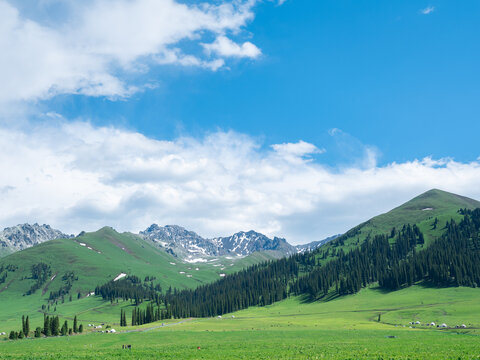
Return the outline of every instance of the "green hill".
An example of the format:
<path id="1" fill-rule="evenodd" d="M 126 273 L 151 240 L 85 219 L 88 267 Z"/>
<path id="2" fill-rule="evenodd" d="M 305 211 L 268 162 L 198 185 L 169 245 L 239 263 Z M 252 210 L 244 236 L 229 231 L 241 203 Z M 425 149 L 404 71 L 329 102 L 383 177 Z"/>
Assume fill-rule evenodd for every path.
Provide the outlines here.
<path id="1" fill-rule="evenodd" d="M 457 211 L 465 208 L 471 210 L 476 208 L 480 208 L 480 201 L 469 198 L 444 191 L 436 189 L 432 189 L 395 208 L 388 212 L 377 216 L 355 227 L 348 231 L 342 236 L 336 239 L 345 245 L 346 249 L 350 248 L 362 243 L 367 237 L 371 237 L 375 235 L 389 233 L 393 228 L 400 229 L 406 224 L 417 225 L 425 236 L 425 241 L 427 245 L 432 241 L 441 236 L 445 223 L 451 219 L 461 219 L 462 216 Z M 435 228 L 433 225 L 435 218 L 438 219 L 438 224 Z M 329 245 L 324 248 L 331 246 L 337 246 L 338 242 L 333 242 Z"/>
<path id="2" fill-rule="evenodd" d="M 97 286 L 112 280 L 121 274 L 134 275 L 143 280 L 147 276 L 154 279 L 152 285 L 160 285 L 164 291 L 170 287 L 180 289 L 191 288 L 220 279 L 222 274 L 232 273 L 252 264 L 275 258 L 279 254 L 266 252 L 256 253 L 244 258 L 232 258 L 220 257 L 204 263 L 185 263 L 137 236 L 129 233 L 119 233 L 109 227 L 104 227 L 98 231 L 90 233 L 84 233 L 76 238 L 51 240 L 0 259 L 0 269 L 8 267 L 16 271 L 1 270 L 0 277 L 6 275 L 0 286 L 0 303 L 4 305 L 0 310 L 0 322 L 17 322 L 22 315 L 32 314 L 37 317 L 42 315 L 38 312 L 43 304 L 47 306 L 50 293 L 62 291 L 66 293 L 63 297 L 63 301 L 70 302 L 70 295 L 74 304 L 94 291 Z M 37 282 L 32 276 L 32 267 L 41 263 L 49 266 L 48 277 L 33 294 L 26 295 Z M 88 300 L 81 303 L 82 310 L 86 311 L 89 307 L 97 308 L 104 302 Z M 57 305 L 62 302 L 60 295 L 56 301 Z M 50 301 L 52 313 L 55 306 Z"/>
<path id="3" fill-rule="evenodd" d="M 389 231 L 391 228 L 403 226 L 403 224 L 418 224 L 436 217 L 456 217 L 458 210 L 463 208 L 472 209 L 480 207 L 480 202 L 469 198 L 436 189 L 433 189 L 422 194 L 394 209 L 384 214 L 377 216 L 366 222 L 363 231 L 368 230 L 368 231 L 385 232 Z"/>

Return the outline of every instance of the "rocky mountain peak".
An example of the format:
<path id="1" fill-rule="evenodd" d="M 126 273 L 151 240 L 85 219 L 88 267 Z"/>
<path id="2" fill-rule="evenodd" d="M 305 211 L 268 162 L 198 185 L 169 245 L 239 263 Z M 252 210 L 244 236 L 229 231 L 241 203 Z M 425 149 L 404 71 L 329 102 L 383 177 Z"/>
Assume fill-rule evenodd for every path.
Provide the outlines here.
<path id="1" fill-rule="evenodd" d="M 140 236 L 147 240 L 152 241 L 154 244 L 172 254 L 188 261 L 196 261 L 205 257 L 229 255 L 232 256 L 246 256 L 258 251 L 276 251 L 285 256 L 314 249 L 326 242 L 320 241 L 304 245 L 293 246 L 287 242 L 284 238 L 276 237 L 272 239 L 261 233 L 251 230 L 238 232 L 230 236 L 207 239 L 202 237 L 194 232 L 177 225 L 167 225 L 163 227 L 153 224 L 144 231 L 140 232 Z"/>
<path id="2" fill-rule="evenodd" d="M 0 232 L 0 246 L 7 252 L 12 252 L 22 250 L 35 245 L 51 240 L 59 238 L 70 238 L 74 235 L 68 235 L 58 230 L 51 228 L 51 226 L 46 224 L 40 225 L 38 223 L 32 224 L 25 223 L 10 227 L 5 228 L 4 230 Z"/>

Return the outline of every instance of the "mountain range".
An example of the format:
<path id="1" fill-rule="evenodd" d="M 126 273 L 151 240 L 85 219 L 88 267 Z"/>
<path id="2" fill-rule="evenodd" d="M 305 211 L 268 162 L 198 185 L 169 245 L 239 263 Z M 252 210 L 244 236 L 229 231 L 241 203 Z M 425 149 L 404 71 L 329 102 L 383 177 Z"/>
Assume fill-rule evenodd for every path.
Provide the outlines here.
<path id="1" fill-rule="evenodd" d="M 153 224 L 145 230 L 140 232 L 138 236 L 170 254 L 180 259 L 190 262 L 206 261 L 207 257 L 224 256 L 247 256 L 255 252 L 268 251 L 272 252 L 275 258 L 315 249 L 338 236 L 333 236 L 326 239 L 296 246 L 289 244 L 285 239 L 276 237 L 272 239 L 262 234 L 252 230 L 247 232 L 241 231 L 230 236 L 207 239 L 178 225 L 167 225 L 163 227 Z M 5 228 L 0 234 L 0 257 L 55 239 L 67 239 L 74 238 L 74 235 L 69 235 L 46 224 L 40 225 L 36 223 L 32 225 L 24 224 Z"/>
<path id="2" fill-rule="evenodd" d="M 252 230 L 247 232 L 243 231 L 239 232 L 227 237 L 220 237 L 208 239 L 202 237 L 196 233 L 176 225 L 167 225 L 162 227 L 154 223 L 144 231 L 140 232 L 140 236 L 173 255 L 191 262 L 202 261 L 205 257 L 220 256 L 247 256 L 255 252 L 264 251 L 272 251 L 276 252 L 281 256 L 286 256 L 301 252 L 308 250 L 312 250 L 333 239 L 339 235 L 337 235 L 323 240 L 312 242 L 308 244 L 294 246 L 290 244 L 283 238 L 275 237 L 272 239 L 262 234 Z"/>
<path id="3" fill-rule="evenodd" d="M 222 256 L 241 257 L 248 256 L 256 252 L 269 252 L 269 257 L 282 257 L 313 250 L 341 236 L 336 235 L 317 241 L 295 246 L 290 244 L 283 238 L 276 237 L 270 238 L 254 230 L 238 232 L 230 236 L 210 238 L 205 238 L 194 232 L 177 225 L 160 226 L 155 223 L 144 230 L 132 235 L 138 237 L 173 256 L 180 260 L 192 263 L 197 262 L 205 262 L 209 258 Z M 386 232 L 400 223 L 416 223 L 435 216 L 451 216 L 461 207 L 473 208 L 480 204 L 475 200 L 438 190 L 433 189 L 398 207 L 387 213 L 380 215 L 365 222 L 350 230 L 341 237 L 348 243 L 360 242 L 370 234 Z M 22 224 L 4 229 L 0 234 L 0 257 L 55 239 L 70 239 L 75 237 L 45 224 L 41 225 L 36 224 Z M 429 236 L 427 232 L 427 241 Z"/>

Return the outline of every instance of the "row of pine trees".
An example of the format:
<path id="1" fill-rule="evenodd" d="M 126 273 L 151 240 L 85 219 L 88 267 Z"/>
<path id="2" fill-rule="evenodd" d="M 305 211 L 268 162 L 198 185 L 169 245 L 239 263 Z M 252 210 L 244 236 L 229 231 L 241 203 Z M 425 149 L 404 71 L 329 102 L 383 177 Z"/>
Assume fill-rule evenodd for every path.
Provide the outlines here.
<path id="1" fill-rule="evenodd" d="M 43 327 L 36 327 L 33 335 L 37 338 L 44 336 L 46 337 L 55 336 L 64 336 L 71 335 L 83 332 L 83 324 L 78 325 L 77 316 L 74 317 L 73 326 L 72 328 L 69 328 L 67 319 L 66 319 L 60 328 L 60 321 L 58 316 L 48 316 L 44 313 L 44 322 Z M 30 325 L 29 316 L 22 316 L 22 329 L 18 331 L 11 331 L 9 335 L 9 339 L 14 340 L 30 337 Z"/>

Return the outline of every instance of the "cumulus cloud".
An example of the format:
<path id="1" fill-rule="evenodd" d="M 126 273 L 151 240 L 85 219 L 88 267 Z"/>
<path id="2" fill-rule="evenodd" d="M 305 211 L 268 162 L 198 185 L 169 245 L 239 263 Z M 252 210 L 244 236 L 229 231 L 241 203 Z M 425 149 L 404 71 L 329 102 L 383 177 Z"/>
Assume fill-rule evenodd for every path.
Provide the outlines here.
<path id="1" fill-rule="evenodd" d="M 66 232 L 92 231 L 108 224 L 122 231 L 140 231 L 152 223 L 182 225 L 204 236 L 228 235 L 236 231 L 254 229 L 270 235 L 283 236 L 293 243 L 307 242 L 344 231 L 373 216 L 386 211 L 431 188 L 439 188 L 479 199 L 480 162 L 463 163 L 448 159 L 429 158 L 401 163 L 393 163 L 380 167 L 373 163 L 333 169 L 321 164 L 321 156 L 314 162 L 307 155 L 320 152 L 319 147 L 305 142 L 275 144 L 267 148 L 252 137 L 234 132 L 218 132 L 209 134 L 200 139 L 185 137 L 169 141 L 154 140 L 138 133 L 111 127 L 96 127 L 84 122 L 60 122 L 54 125 L 38 125 L 27 130 L 0 127 L 0 186 L 2 197 L 0 204 L 0 225 L 9 226 L 24 222 L 48 223 Z"/>
<path id="2" fill-rule="evenodd" d="M 239 34 L 254 16 L 252 9 L 256 0 L 240 0 L 189 5 L 173 0 L 94 0 L 78 2 L 66 2 L 62 11 L 53 12 L 58 16 L 35 16 L 49 11 L 29 11 L 30 7 L 37 9 L 56 2 L 36 0 L 28 5 L 0 0 L 0 78 L 2 82 L 0 89 L 0 102 L 44 99 L 59 94 L 82 94 L 90 96 L 125 97 L 142 89 L 142 84 L 131 83 L 125 79 L 139 78 L 153 66 L 160 64 L 173 64 L 183 66 L 195 66 L 215 70 L 225 65 L 224 57 L 256 57 L 261 51 L 249 41 L 239 45 L 224 37 L 226 33 Z M 213 36 L 218 39 L 210 46 L 216 57 L 207 59 L 200 49 L 204 38 Z M 185 54 L 180 44 L 189 43 L 189 49 L 200 48 Z M 125 76 L 132 73 L 137 76 Z"/>
<path id="3" fill-rule="evenodd" d="M 420 13 L 424 15 L 428 15 L 434 12 L 435 11 L 435 7 L 433 6 L 429 6 L 425 8 L 420 10 Z"/>
<path id="4" fill-rule="evenodd" d="M 241 57 L 255 58 L 261 55 L 261 51 L 255 45 L 250 42 L 245 42 L 240 45 L 234 42 L 228 38 L 224 36 L 218 36 L 214 43 L 208 44 L 203 44 L 205 50 L 209 53 L 215 53 L 222 56 L 229 57 L 234 57 L 243 58 Z"/>

